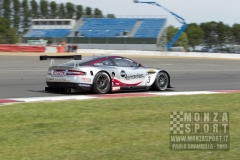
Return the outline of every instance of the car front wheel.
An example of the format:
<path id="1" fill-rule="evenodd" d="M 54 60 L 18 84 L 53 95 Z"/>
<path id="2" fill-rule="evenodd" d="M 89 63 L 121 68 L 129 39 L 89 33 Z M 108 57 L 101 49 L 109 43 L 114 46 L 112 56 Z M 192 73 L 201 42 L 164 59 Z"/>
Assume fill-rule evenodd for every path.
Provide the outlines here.
<path id="1" fill-rule="evenodd" d="M 166 72 L 162 72 L 162 71 L 158 73 L 156 77 L 155 81 L 152 86 L 152 89 L 157 91 L 161 91 L 166 90 L 169 84 L 169 78 Z"/>

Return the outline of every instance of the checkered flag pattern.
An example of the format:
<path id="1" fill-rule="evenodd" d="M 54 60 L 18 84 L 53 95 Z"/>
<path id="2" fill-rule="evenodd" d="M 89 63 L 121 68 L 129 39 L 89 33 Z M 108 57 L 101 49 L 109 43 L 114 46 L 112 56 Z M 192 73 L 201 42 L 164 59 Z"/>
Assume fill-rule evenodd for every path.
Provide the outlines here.
<path id="1" fill-rule="evenodd" d="M 184 132 L 184 113 L 182 112 L 170 112 L 170 134 L 183 134 Z"/>

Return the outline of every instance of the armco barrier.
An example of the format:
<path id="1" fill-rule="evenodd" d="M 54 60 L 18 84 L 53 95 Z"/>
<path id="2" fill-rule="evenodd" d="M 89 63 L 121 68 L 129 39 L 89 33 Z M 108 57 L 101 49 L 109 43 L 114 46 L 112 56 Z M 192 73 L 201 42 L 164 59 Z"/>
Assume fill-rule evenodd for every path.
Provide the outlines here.
<path id="1" fill-rule="evenodd" d="M 17 45 L 5 44 L 1 44 L 0 47 L 0 51 L 5 52 L 18 52 L 19 50 L 19 46 Z"/>
<path id="2" fill-rule="evenodd" d="M 45 52 L 45 46 L 19 46 L 19 51 L 22 52 Z"/>
<path id="3" fill-rule="evenodd" d="M 0 52 L 37 52 L 54 53 L 61 53 L 65 51 L 64 46 L 40 46 L 24 45 L 7 44 L 0 44 Z"/>

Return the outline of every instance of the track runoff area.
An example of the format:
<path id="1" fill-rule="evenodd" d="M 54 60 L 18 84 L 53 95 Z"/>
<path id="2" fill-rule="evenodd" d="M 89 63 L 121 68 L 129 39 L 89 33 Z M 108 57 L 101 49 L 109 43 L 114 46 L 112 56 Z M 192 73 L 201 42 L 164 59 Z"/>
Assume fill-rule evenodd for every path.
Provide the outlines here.
<path id="1" fill-rule="evenodd" d="M 1 73 L 0 86 L 0 103 L 27 102 L 47 101 L 64 100 L 70 100 L 74 99 L 78 100 L 102 98 L 138 97 L 161 96 L 181 95 L 204 94 L 229 93 L 236 92 L 240 92 L 240 75 L 238 74 L 240 71 L 240 65 L 239 60 L 232 59 L 194 58 L 165 57 L 151 56 L 143 56 L 145 55 L 130 57 L 134 60 L 146 66 L 162 68 L 168 71 L 171 77 L 171 83 L 174 88 L 168 89 L 167 91 L 157 92 L 143 91 L 145 92 L 129 92 L 100 95 L 88 94 L 84 93 L 64 95 L 44 92 L 46 72 L 49 65 L 49 61 L 39 61 L 39 55 L 35 54 L 35 56 L 29 56 L 34 54 L 27 54 L 28 56 L 17 56 L 15 55 L 11 56 L 2 54 L 0 60 Z M 86 57 L 90 55 L 82 55 Z"/>

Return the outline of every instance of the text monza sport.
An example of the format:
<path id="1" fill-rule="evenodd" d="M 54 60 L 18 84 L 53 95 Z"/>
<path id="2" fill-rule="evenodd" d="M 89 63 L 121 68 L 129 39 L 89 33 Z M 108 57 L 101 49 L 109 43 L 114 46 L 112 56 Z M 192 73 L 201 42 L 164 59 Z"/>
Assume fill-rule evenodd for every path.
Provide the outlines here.
<path id="1" fill-rule="evenodd" d="M 201 113 L 197 112 L 194 113 L 190 112 L 185 112 L 184 115 L 184 133 L 223 133 L 227 133 L 228 123 L 228 114 L 225 112 L 217 113 L 219 112 L 213 112 L 211 116 L 210 113 L 206 112 L 207 113 L 202 113 L 202 115 L 201 117 Z M 220 122 L 222 123 L 219 123 Z M 224 123 L 225 122 L 227 123 Z"/>

